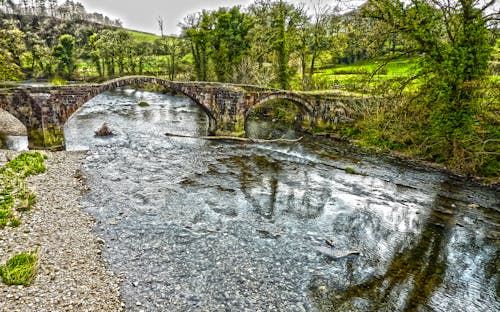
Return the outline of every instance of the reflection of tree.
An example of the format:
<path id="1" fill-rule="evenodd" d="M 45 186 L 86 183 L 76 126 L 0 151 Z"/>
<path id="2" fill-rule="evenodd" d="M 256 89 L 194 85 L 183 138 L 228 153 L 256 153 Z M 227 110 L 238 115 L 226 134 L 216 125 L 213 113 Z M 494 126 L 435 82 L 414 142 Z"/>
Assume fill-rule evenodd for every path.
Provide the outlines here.
<path id="1" fill-rule="evenodd" d="M 332 197 L 329 187 L 323 187 L 313 182 L 307 173 L 291 178 L 287 176 L 284 182 L 280 176 L 283 170 L 279 162 L 271 161 L 266 157 L 262 156 L 253 156 L 251 157 L 243 157 L 233 158 L 233 164 L 236 165 L 240 172 L 239 177 L 241 188 L 248 202 L 253 206 L 257 213 L 267 219 L 272 220 L 276 218 L 278 212 L 276 207 L 281 207 L 282 213 L 288 213 L 293 215 L 300 219 L 310 219 L 318 217 L 322 214 L 328 198 Z"/>
<path id="2" fill-rule="evenodd" d="M 241 189 L 245 195 L 245 197 L 257 211 L 262 216 L 268 219 L 273 219 L 275 213 L 276 199 L 278 191 L 278 181 L 277 176 L 281 168 L 279 164 L 275 162 L 270 162 L 265 156 L 254 156 L 249 158 L 245 157 L 238 157 L 233 159 L 234 163 L 240 170 L 239 178 L 240 178 Z M 266 187 L 259 184 L 261 181 L 256 179 L 256 176 L 262 176 L 263 174 L 270 175 L 269 181 L 270 197 L 267 205 L 261 204 L 260 197 L 264 196 L 261 193 L 256 196 L 252 194 L 252 189 Z"/>
<path id="3" fill-rule="evenodd" d="M 442 208 L 451 206 L 444 197 L 437 197 L 434 203 L 434 208 L 416 243 L 411 247 L 396 254 L 392 260 L 387 270 L 383 276 L 377 276 L 360 284 L 341 289 L 331 289 L 325 296 L 319 289 L 311 288 L 312 294 L 319 303 L 320 308 L 331 311 L 342 311 L 348 309 L 355 310 L 353 300 L 357 298 L 362 298 L 368 301 L 370 305 L 370 311 L 390 310 L 417 311 L 419 306 L 425 305 L 443 280 L 447 264 L 447 260 L 443 252 L 448 242 L 449 234 L 454 224 L 451 216 L 442 213 Z M 409 288 L 404 303 L 400 304 L 402 293 Z"/>
<path id="4" fill-rule="evenodd" d="M 282 192 L 284 197 L 286 197 L 286 202 L 282 203 L 285 207 L 285 211 L 293 215 L 299 219 L 314 219 L 319 217 L 324 213 L 324 209 L 331 197 L 331 189 L 330 184 L 326 185 L 313 180 L 314 178 L 306 171 L 294 174 L 296 175 L 286 184 L 287 188 L 286 192 Z"/>

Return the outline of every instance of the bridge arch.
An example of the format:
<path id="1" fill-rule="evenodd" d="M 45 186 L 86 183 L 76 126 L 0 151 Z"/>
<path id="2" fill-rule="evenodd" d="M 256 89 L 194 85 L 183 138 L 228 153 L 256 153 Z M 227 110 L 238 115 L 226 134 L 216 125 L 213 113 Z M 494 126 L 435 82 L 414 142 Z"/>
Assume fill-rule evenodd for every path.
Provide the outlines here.
<path id="1" fill-rule="evenodd" d="M 252 108 L 256 108 L 261 105 L 271 100 L 281 99 L 290 101 L 299 107 L 302 111 L 312 117 L 313 111 L 313 106 L 307 101 L 300 96 L 295 94 L 289 93 L 277 92 L 275 93 L 269 94 L 257 100 L 255 104 Z"/>
<path id="2" fill-rule="evenodd" d="M 304 130 L 309 129 L 313 120 L 313 108 L 311 104 L 306 100 L 298 95 L 285 92 L 276 92 L 274 93 L 268 94 L 256 100 L 254 105 L 248 109 L 245 113 L 245 124 L 244 122 L 245 132 L 250 130 L 248 122 L 252 119 L 252 114 L 260 107 L 264 105 L 268 102 L 276 100 L 284 100 L 288 102 L 293 106 L 295 106 L 298 110 L 293 109 L 291 113 L 295 112 L 296 114 L 293 123 L 293 127 L 297 130 Z"/>
<path id="3" fill-rule="evenodd" d="M 118 88 L 133 85 L 137 85 L 143 83 L 150 83 L 167 87 L 172 90 L 188 97 L 200 107 L 201 107 L 208 117 L 209 121 L 209 127 L 208 131 L 211 135 L 215 133 L 217 126 L 217 120 L 210 108 L 205 105 L 196 92 L 193 92 L 192 88 L 188 87 L 186 83 L 170 81 L 160 78 L 148 76 L 129 76 L 125 77 L 117 78 L 99 85 L 96 85 L 95 92 L 92 92 L 92 96 L 84 101 L 80 106 L 84 105 L 87 101 L 104 92 L 114 90 Z"/>

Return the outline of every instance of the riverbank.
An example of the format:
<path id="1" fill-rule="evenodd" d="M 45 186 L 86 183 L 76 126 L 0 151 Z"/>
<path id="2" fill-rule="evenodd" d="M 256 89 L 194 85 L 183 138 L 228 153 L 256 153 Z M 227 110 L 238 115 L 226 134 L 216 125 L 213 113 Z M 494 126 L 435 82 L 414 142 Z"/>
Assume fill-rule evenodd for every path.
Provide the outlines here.
<path id="1" fill-rule="evenodd" d="M 476 176 L 462 172 L 458 170 L 454 170 L 441 163 L 430 161 L 416 155 L 401 151 L 381 148 L 376 146 L 370 146 L 361 140 L 341 135 L 331 132 L 323 132 L 321 133 L 312 133 L 311 135 L 313 138 L 329 140 L 334 144 L 339 142 L 344 144 L 348 147 L 348 150 L 354 154 L 364 154 L 382 158 L 395 163 L 403 163 L 411 167 L 421 170 L 435 170 L 453 177 L 458 180 L 498 190 L 500 189 L 500 177 L 488 178 L 489 177 Z"/>
<path id="2" fill-rule="evenodd" d="M 37 249 L 40 261 L 38 273 L 34 283 L 30 287 L 10 286 L 0 283 L 0 311 L 123 311 L 119 291 L 120 279 L 107 270 L 101 255 L 104 242 L 93 233 L 94 219 L 82 210 L 80 201 L 85 188 L 80 171 L 81 163 L 85 156 L 84 152 L 61 152 L 55 153 L 43 152 L 49 157 L 46 161 L 47 173 L 27 178 L 28 187 L 37 195 L 36 204 L 32 210 L 23 214 L 20 227 L 6 227 L 0 230 L 0 264 L 4 264 L 9 258 L 16 254 Z M 0 150 L 0 166 L 9 159 L 14 157 L 18 152 Z"/>

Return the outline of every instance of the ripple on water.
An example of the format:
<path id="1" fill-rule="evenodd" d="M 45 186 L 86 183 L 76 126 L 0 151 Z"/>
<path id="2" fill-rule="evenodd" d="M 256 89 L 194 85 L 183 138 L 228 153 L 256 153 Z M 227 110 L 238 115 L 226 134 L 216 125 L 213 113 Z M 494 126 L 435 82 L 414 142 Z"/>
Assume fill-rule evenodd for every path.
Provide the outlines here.
<path id="1" fill-rule="evenodd" d="M 472 311 L 498 310 L 496 261 L 497 241 L 490 236 L 498 231 L 498 192 L 459 183 L 441 173 L 417 169 L 349 152 L 326 141 L 305 141 L 291 144 L 232 144 L 163 136 L 165 132 L 199 135 L 207 133 L 207 116 L 188 99 L 128 89 L 98 96 L 83 107 L 67 124 L 65 130 L 68 149 L 87 147 L 90 151 L 84 167 L 91 189 L 83 204 L 97 218 L 99 234 L 108 242 L 105 255 L 114 271 L 124 273 L 123 296 L 130 310 L 140 301 L 143 309 L 176 311 L 199 310 L 373 311 L 378 310 L 402 311 L 414 309 L 444 311 L 461 309 Z M 94 138 L 94 131 L 105 121 L 117 132 L 109 138 Z M 139 99 L 151 104 L 147 109 L 136 106 Z M 359 174 L 346 173 L 346 167 L 354 168 Z M 469 208 L 471 203 L 478 204 L 479 208 Z"/>

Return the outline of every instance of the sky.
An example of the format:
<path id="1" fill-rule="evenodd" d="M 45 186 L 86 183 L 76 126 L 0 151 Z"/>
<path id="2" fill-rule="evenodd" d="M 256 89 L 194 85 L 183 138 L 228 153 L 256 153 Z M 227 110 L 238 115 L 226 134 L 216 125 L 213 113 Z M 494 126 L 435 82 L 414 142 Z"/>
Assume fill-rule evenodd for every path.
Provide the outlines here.
<path id="1" fill-rule="evenodd" d="M 88 13 L 96 12 L 101 13 L 113 19 L 119 18 L 124 24 L 126 28 L 159 34 L 158 17 L 162 17 L 164 21 L 164 34 L 180 34 L 180 29 L 178 25 L 188 14 L 200 12 L 204 9 L 213 10 L 222 7 L 231 7 L 235 5 L 239 5 L 246 7 L 254 2 L 253 0 L 136 0 L 132 1 L 128 0 L 76 0 L 84 5 Z M 287 0 L 287 2 L 294 3 L 304 3 L 307 5 L 317 1 L 332 2 L 328 0 Z M 65 0 L 59 0 L 60 3 Z"/>
<path id="2" fill-rule="evenodd" d="M 99 12 L 113 19 L 119 18 L 124 24 L 126 28 L 159 34 L 158 17 L 161 16 L 164 21 L 164 34 L 179 34 L 181 29 L 177 26 L 188 14 L 199 12 L 204 9 L 216 9 L 219 7 L 230 7 L 236 5 L 241 5 L 245 7 L 253 2 L 252 0 L 136 0 L 132 1 L 126 0 L 119 1 L 115 0 L 76 0 L 85 6 L 87 12 Z"/>

